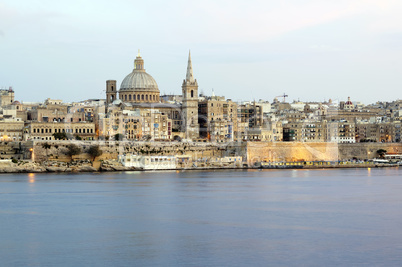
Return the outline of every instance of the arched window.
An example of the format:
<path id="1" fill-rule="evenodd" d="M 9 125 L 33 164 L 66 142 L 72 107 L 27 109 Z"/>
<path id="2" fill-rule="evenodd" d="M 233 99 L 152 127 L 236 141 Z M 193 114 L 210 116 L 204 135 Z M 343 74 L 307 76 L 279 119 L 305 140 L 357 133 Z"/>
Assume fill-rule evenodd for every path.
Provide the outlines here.
<path id="1" fill-rule="evenodd" d="M 148 101 L 148 95 L 146 95 L 146 101 Z"/>
<path id="2" fill-rule="evenodd" d="M 194 96 L 194 92 L 195 91 L 191 90 L 191 98 L 195 97 Z"/>
<path id="3" fill-rule="evenodd" d="M 131 95 L 129 95 L 129 99 L 131 102 Z"/>
<path id="4" fill-rule="evenodd" d="M 144 100 L 144 95 L 141 95 L 141 99 Z"/>
<path id="5" fill-rule="evenodd" d="M 125 100 L 126 102 L 127 100 L 127 95 L 124 96 Z"/>

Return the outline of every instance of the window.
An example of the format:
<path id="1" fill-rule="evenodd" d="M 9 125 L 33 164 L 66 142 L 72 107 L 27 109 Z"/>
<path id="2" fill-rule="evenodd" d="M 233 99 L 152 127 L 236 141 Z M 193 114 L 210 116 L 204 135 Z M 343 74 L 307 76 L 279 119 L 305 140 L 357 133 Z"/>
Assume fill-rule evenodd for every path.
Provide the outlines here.
<path id="1" fill-rule="evenodd" d="M 194 96 L 194 92 L 195 91 L 191 90 L 191 98 L 195 97 Z"/>

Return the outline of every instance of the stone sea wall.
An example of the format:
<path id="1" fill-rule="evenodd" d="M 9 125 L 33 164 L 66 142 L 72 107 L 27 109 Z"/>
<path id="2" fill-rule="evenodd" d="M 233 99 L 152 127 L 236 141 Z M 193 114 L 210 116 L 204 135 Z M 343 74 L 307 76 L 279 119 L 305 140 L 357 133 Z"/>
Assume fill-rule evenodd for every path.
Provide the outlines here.
<path id="1" fill-rule="evenodd" d="M 9 160 L 0 163 L 0 172 L 27 172 L 31 170 L 44 171 L 83 171 L 108 170 L 112 171 L 121 170 L 126 170 L 118 161 L 118 156 L 127 153 L 138 155 L 172 155 L 188 157 L 192 162 L 205 162 L 227 156 L 241 156 L 245 166 L 254 166 L 255 162 L 265 161 L 269 162 L 316 161 L 342 161 L 352 159 L 372 159 L 378 157 L 377 150 L 382 149 L 392 153 L 402 153 L 402 143 L 367 143 L 347 144 L 327 143 L 317 142 L 313 143 L 293 142 L 252 142 L 230 143 L 203 143 L 181 142 L 158 142 L 94 141 L 36 141 L 16 144 L 6 144 L 11 147 L 8 151 L 18 152 L 18 156 L 12 157 L 19 162 L 11 164 Z M 75 144 L 81 148 L 82 153 L 71 157 L 66 155 L 67 147 L 71 143 Z M 102 155 L 94 159 L 87 152 L 92 145 L 98 145 L 102 151 Z"/>
<path id="2" fill-rule="evenodd" d="M 275 162 L 288 161 L 286 162 L 295 161 L 338 161 L 338 146 L 336 143 L 310 142 L 312 143 L 300 142 L 248 142 L 247 145 L 247 153 L 246 151 L 248 165 L 251 166 L 260 161 Z"/>
<path id="3" fill-rule="evenodd" d="M 339 161 L 345 161 L 355 158 L 361 160 L 379 158 L 377 151 L 381 149 L 385 150 L 389 153 L 402 153 L 402 143 L 365 143 L 345 144 L 314 142 L 280 142 L 276 143 L 268 142 L 248 142 L 247 147 L 247 162 L 250 166 L 259 161 Z"/>
<path id="4" fill-rule="evenodd" d="M 176 155 L 180 156 L 185 155 L 190 157 L 194 160 L 203 158 L 220 157 L 227 153 L 228 149 L 228 144 L 220 145 L 208 143 L 167 142 L 147 142 L 105 141 L 38 141 L 33 143 L 33 157 L 34 161 L 55 161 L 68 162 L 72 160 L 93 160 L 86 152 L 92 145 L 99 145 L 99 147 L 103 152 L 101 156 L 96 158 L 96 160 L 117 160 L 119 155 L 130 153 L 138 155 Z M 66 155 L 67 146 L 72 143 L 81 148 L 83 153 L 73 156 L 72 158 Z M 45 143 L 49 146 L 44 146 Z"/>
<path id="5" fill-rule="evenodd" d="M 339 156 L 340 160 L 343 160 L 355 158 L 360 159 L 373 159 L 378 157 L 377 151 L 381 149 L 385 150 L 389 153 L 402 153 L 402 143 L 356 143 L 354 144 L 339 144 Z"/>

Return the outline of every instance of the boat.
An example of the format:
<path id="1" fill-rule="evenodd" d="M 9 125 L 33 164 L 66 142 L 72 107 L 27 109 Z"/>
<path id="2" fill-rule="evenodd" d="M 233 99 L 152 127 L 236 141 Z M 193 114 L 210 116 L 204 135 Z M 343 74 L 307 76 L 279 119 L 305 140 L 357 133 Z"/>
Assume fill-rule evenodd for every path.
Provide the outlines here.
<path id="1" fill-rule="evenodd" d="M 258 162 L 260 163 L 256 163 L 256 167 L 263 169 L 302 169 L 304 166 L 302 162 Z"/>

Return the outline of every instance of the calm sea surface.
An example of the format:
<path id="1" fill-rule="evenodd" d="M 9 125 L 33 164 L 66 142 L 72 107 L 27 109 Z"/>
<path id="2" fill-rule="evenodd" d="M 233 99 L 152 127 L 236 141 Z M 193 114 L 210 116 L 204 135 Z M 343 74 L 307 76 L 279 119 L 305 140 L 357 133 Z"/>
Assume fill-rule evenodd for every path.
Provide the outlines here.
<path id="1" fill-rule="evenodd" d="M 382 169 L 223 171 L 144 172 L 87 174 L 24 174 L 0 175 L 0 266 L 301 266 L 402 266 L 402 168 Z"/>

